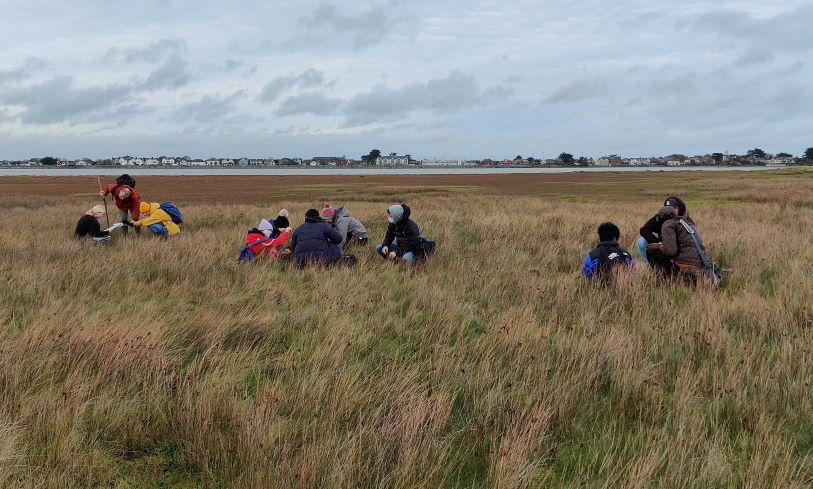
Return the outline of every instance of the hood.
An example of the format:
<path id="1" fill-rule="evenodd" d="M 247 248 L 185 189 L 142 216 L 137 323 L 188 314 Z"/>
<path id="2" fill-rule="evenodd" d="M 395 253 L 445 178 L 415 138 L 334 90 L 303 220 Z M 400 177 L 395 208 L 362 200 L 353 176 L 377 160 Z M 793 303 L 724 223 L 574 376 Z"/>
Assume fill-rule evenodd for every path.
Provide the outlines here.
<path id="1" fill-rule="evenodd" d="M 600 241 L 598 244 L 599 247 L 618 247 L 618 243 L 617 240 L 608 240 L 606 241 Z"/>
<path id="2" fill-rule="evenodd" d="M 333 219 L 334 221 L 340 218 L 351 217 L 351 216 L 348 210 L 344 207 L 341 207 L 335 210 L 335 214 Z"/>
<path id="3" fill-rule="evenodd" d="M 410 207 L 405 204 L 401 204 L 404 210 L 404 214 L 402 218 L 398 223 L 405 222 L 409 219 L 411 215 L 411 211 Z"/>
<path id="4" fill-rule="evenodd" d="M 307 217 L 309 218 L 305 218 L 305 223 L 314 223 L 325 222 L 323 219 L 319 217 L 311 218 Z"/>

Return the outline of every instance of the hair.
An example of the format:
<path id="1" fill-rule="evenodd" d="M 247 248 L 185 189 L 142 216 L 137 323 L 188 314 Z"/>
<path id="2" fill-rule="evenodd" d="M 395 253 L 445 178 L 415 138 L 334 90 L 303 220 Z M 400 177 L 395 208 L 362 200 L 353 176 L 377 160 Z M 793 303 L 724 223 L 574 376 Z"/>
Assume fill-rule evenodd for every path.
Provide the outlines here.
<path id="1" fill-rule="evenodd" d="M 122 188 L 119 192 L 119 195 L 124 198 L 127 198 L 131 196 L 132 195 L 130 189 L 125 187 L 126 188 Z M 125 194 L 126 192 L 126 197 L 122 196 L 122 194 Z"/>
<path id="2" fill-rule="evenodd" d="M 319 218 L 319 211 L 315 209 L 308 209 L 305 214 L 305 219 L 310 218 L 312 219 Z"/>
<path id="3" fill-rule="evenodd" d="M 606 222 L 599 225 L 597 232 L 601 241 L 605 241 L 616 240 L 620 237 L 620 230 L 614 223 L 610 222 Z"/>
<path id="4" fill-rule="evenodd" d="M 664 202 L 664 206 L 670 206 L 675 208 L 678 216 L 684 216 L 686 213 L 686 205 L 684 201 L 678 197 L 674 196 L 669 196 Z M 669 202 L 673 200 L 673 204 Z"/>

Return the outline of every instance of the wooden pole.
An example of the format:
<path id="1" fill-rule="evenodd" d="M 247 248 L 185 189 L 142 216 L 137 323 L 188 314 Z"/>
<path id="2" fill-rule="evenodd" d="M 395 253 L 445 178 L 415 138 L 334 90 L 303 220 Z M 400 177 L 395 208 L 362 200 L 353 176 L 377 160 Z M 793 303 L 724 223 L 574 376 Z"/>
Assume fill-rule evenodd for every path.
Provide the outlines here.
<path id="1" fill-rule="evenodd" d="M 108 230 L 110 228 L 110 224 L 108 211 L 106 198 L 103 196 L 101 196 L 105 209 L 105 213 L 107 225 Z M 100 192 L 103 190 L 100 179 L 100 178 L 97 174 L 97 181 L 99 188 Z"/>

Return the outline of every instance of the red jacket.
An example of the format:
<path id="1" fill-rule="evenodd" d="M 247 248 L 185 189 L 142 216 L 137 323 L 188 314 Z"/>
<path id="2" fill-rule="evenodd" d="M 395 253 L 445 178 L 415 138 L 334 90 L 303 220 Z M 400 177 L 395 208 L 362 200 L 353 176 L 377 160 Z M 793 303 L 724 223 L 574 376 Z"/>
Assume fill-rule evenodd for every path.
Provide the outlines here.
<path id="1" fill-rule="evenodd" d="M 272 259 L 276 259 L 279 249 L 287 242 L 290 232 L 284 230 L 277 238 L 259 243 L 249 247 L 249 248 L 257 258 L 262 254 L 268 254 Z M 260 233 L 248 233 L 245 238 L 246 245 L 249 245 L 257 240 L 267 239 L 265 235 Z"/>
<path id="2" fill-rule="evenodd" d="M 112 192 L 115 200 L 115 204 L 118 209 L 122 211 L 130 211 L 132 214 L 132 220 L 136 221 L 139 220 L 140 213 L 139 206 L 140 208 L 141 199 L 139 193 L 133 188 L 126 185 L 119 185 L 112 183 L 104 187 L 104 195 L 106 196 Z M 126 200 L 120 198 L 120 191 L 125 188 L 130 189 L 130 197 Z"/>

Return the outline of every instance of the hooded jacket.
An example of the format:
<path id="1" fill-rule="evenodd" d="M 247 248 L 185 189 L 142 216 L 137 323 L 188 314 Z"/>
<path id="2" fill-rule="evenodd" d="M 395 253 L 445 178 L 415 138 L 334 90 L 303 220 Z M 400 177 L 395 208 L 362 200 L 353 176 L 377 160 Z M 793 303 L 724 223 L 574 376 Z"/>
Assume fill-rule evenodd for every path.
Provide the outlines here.
<path id="1" fill-rule="evenodd" d="M 691 236 L 679 221 L 683 219 L 695 230 L 695 234 L 699 241 L 702 249 L 705 251 L 701 237 L 696 227 L 691 219 L 686 216 L 677 216 L 666 221 L 662 226 L 661 232 L 662 246 L 661 250 L 664 256 L 671 259 L 676 262 L 684 263 L 693 265 L 702 266 L 702 261 Z"/>
<path id="2" fill-rule="evenodd" d="M 278 251 L 287 241 L 291 233 L 287 231 L 282 232 L 272 239 L 268 237 L 255 227 L 246 234 L 245 241 L 254 256 L 259 256 L 264 254 L 269 255 L 272 259 L 276 259 Z M 253 242 L 257 244 L 252 245 Z"/>
<path id="3" fill-rule="evenodd" d="M 367 237 L 367 232 L 365 227 L 355 218 L 351 216 L 348 210 L 344 207 L 336 209 L 334 216 L 330 223 L 333 228 L 341 235 L 342 239 L 341 246 L 344 246 L 349 236 Z"/>
<path id="4" fill-rule="evenodd" d="M 584 277 L 591 278 L 602 279 L 612 268 L 623 265 L 629 267 L 633 267 L 633 258 L 624 248 L 620 247 L 616 240 L 600 241 L 597 247 L 592 250 L 586 255 L 583 263 L 581 272 Z"/>
<path id="5" fill-rule="evenodd" d="M 406 204 L 402 204 L 404 211 L 402 218 L 395 223 L 389 223 L 382 246 L 389 247 L 395 240 L 398 247 L 397 254 L 401 256 L 406 253 L 417 251 L 422 238 L 418 225 L 410 219 L 411 210 Z"/>
<path id="6" fill-rule="evenodd" d="M 132 218 L 134 221 L 139 219 L 140 215 L 139 207 L 141 202 L 140 194 L 133 188 L 127 185 L 118 185 L 115 183 L 110 183 L 103 189 L 105 196 L 112 192 L 115 202 L 117 208 L 122 211 L 128 211 L 132 213 Z M 120 191 L 126 188 L 130 190 L 130 196 L 127 200 L 120 197 Z"/>
<path id="7" fill-rule="evenodd" d="M 342 236 L 326 222 L 319 218 L 306 218 L 305 222 L 294 230 L 291 245 L 297 264 L 301 266 L 312 263 L 322 263 L 329 264 L 338 261 L 341 256 L 341 250 L 338 245 L 342 242 Z"/>
<path id="8" fill-rule="evenodd" d="M 160 208 L 158 203 L 150 203 L 150 209 L 149 216 L 133 223 L 136 227 L 147 227 L 153 224 L 162 224 L 167 230 L 169 237 L 180 233 L 180 228 L 177 224 L 173 222 L 171 216 L 166 212 Z"/>
<path id="9" fill-rule="evenodd" d="M 650 244 L 661 242 L 661 227 L 665 220 L 660 214 L 657 214 L 650 218 L 639 230 L 640 235 Z M 683 200 L 677 197 L 668 197 L 663 205 L 674 204 L 677 214 L 686 215 L 686 206 Z"/>

